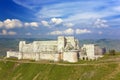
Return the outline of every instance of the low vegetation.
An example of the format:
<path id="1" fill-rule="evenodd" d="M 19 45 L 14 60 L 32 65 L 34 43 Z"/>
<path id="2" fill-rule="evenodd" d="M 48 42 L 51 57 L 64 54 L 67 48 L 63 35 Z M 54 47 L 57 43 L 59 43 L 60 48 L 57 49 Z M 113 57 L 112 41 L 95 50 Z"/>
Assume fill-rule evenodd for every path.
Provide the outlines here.
<path id="1" fill-rule="evenodd" d="M 120 80 L 120 62 L 119 64 L 120 58 L 120 53 L 115 53 L 117 54 L 113 56 L 113 55 L 106 54 L 105 57 L 102 58 L 96 61 L 80 61 L 77 63 L 72 64 L 70 63 L 62 62 L 58 63 L 50 62 L 39 62 L 24 60 L 19 61 L 15 59 L 9 59 L 1 60 L 0 63 L 0 79 L 3 80 Z"/>
<path id="2" fill-rule="evenodd" d="M 120 71 L 117 71 L 117 68 L 120 68 L 119 64 L 112 63 L 112 64 L 93 65 L 81 65 L 83 66 L 78 65 L 74 66 L 72 65 L 66 66 L 62 65 L 50 64 L 41 64 L 25 63 L 9 62 L 10 61 L 5 62 L 1 61 L 3 62 L 0 62 L 0 79 L 3 80 L 119 80 L 120 78 L 119 74 L 120 72 Z M 113 74 L 114 73 L 116 74 Z"/>
<path id="3" fill-rule="evenodd" d="M 80 39 L 80 43 L 98 43 L 96 44 L 101 45 L 106 48 L 108 49 L 106 50 L 110 50 L 112 51 L 107 51 L 110 53 L 106 54 L 105 53 L 105 57 L 101 58 L 98 60 L 88 61 L 84 61 L 80 60 L 79 62 L 75 63 L 62 62 L 62 61 L 58 63 L 54 63 L 53 61 L 45 61 L 37 62 L 30 60 L 17 60 L 16 58 L 4 59 L 3 61 L 3 57 L 0 57 L 0 80 L 120 80 L 120 53 L 117 53 L 117 50 L 118 52 L 120 48 L 119 42 L 120 44 L 120 40 L 115 41 L 109 40 L 99 40 L 95 41 L 89 40 L 85 40 L 81 41 Z M 5 56 L 6 55 L 6 51 L 11 50 L 18 50 L 18 45 L 20 40 L 22 40 L 31 41 L 29 42 L 36 40 L 34 39 L 27 39 L 29 40 L 23 39 L 0 39 L 0 54 L 1 56 Z M 115 51 L 112 50 L 113 48 Z"/>

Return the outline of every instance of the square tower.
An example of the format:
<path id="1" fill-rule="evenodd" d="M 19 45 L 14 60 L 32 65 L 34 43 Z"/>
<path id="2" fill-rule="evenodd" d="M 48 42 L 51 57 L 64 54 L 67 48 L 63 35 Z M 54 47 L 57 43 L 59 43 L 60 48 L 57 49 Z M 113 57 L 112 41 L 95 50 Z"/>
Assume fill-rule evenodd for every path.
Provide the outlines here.
<path id="1" fill-rule="evenodd" d="M 58 52 L 63 52 L 65 47 L 65 37 L 63 36 L 59 36 L 58 39 Z"/>

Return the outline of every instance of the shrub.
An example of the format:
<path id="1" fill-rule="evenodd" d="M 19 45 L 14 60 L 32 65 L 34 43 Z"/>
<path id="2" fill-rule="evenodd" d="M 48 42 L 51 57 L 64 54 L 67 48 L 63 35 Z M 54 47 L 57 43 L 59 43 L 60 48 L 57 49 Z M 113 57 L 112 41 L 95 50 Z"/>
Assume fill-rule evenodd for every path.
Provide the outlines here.
<path id="1" fill-rule="evenodd" d="M 115 55 L 116 53 L 117 52 L 113 49 L 111 50 L 109 50 L 109 54 L 111 55 Z"/>

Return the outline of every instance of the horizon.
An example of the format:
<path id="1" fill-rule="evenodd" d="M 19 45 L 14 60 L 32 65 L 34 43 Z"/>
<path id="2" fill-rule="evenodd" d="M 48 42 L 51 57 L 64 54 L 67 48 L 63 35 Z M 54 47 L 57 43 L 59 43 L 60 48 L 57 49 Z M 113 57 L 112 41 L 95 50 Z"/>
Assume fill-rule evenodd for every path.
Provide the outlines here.
<path id="1" fill-rule="evenodd" d="M 120 4 L 119 6 L 120 0 L 96 0 L 98 1 L 90 0 L 76 0 L 72 1 L 66 0 L 47 0 L 43 1 L 33 0 L 23 0 L 25 1 L 19 0 L 0 0 L 0 38 L 41 38 L 41 39 L 45 38 L 52 39 L 56 39 L 58 35 L 59 36 L 75 36 L 75 38 L 82 39 L 120 39 L 120 22 Z"/>

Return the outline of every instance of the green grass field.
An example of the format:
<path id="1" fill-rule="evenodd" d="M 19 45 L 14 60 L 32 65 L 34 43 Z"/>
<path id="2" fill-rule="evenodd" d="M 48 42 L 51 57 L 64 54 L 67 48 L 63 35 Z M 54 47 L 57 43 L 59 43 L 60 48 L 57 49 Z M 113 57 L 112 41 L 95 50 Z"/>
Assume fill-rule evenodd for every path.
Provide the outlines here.
<path id="1" fill-rule="evenodd" d="M 83 66 L 78 65 L 74 66 L 70 65 L 72 66 L 67 66 L 51 64 L 40 64 L 28 63 L 24 63 L 8 62 L 0 62 L 0 79 L 3 80 L 120 80 L 120 71 L 119 69 L 119 71 L 117 71 L 118 67 L 120 69 L 120 67 L 120 65 L 118 64 L 112 63 L 114 64 L 110 64 L 94 65 L 81 65 Z"/>
<path id="2" fill-rule="evenodd" d="M 27 63 L 17 62 L 18 60 L 9 61 L 10 59 L 8 61 L 2 60 L 0 62 L 0 80 L 120 80 L 120 63 L 119 61 L 120 55 L 111 56 L 107 55 L 105 55 L 105 57 L 100 59 L 96 61 L 80 61 L 77 63 L 72 64 L 70 63 L 64 63 L 60 62 L 59 64 L 56 63 L 55 65 L 52 61 L 51 63 L 53 64 L 49 64 L 50 62 L 46 63 L 40 62 L 41 63 L 30 62 L 32 63 Z M 61 64 L 63 65 L 58 65 Z"/>

